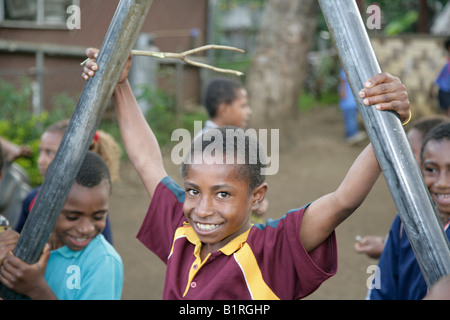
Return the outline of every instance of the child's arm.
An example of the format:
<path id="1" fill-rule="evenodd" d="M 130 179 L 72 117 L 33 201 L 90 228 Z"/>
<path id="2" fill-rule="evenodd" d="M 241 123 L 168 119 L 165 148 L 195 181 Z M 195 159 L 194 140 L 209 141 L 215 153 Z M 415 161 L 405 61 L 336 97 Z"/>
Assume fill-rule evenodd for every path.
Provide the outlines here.
<path id="1" fill-rule="evenodd" d="M 0 270 L 0 280 L 5 286 L 18 293 L 25 295 L 31 299 L 36 300 L 56 300 L 57 298 L 49 286 L 44 277 L 48 259 L 50 254 L 49 247 L 47 243 L 39 260 L 39 261 L 31 265 L 27 264 L 17 257 L 10 251 L 7 255 Z"/>
<path id="2" fill-rule="evenodd" d="M 358 157 L 355 161 L 339 187 L 336 191 L 326 195 L 313 202 L 305 211 L 300 232 L 300 238 L 305 248 L 308 252 L 316 248 L 332 233 L 334 229 L 360 206 L 380 175 L 381 171 L 372 146 L 369 144 Z M 406 121 L 409 117 L 409 103 L 407 96 L 405 87 L 398 78 L 393 77 L 389 74 L 381 73 L 369 79 L 370 84 L 366 83 L 365 88 L 360 92 L 360 96 L 365 98 L 364 104 L 369 105 L 376 104 L 378 110 L 394 110 L 399 114 L 402 122 Z"/>
<path id="3" fill-rule="evenodd" d="M 167 174 L 165 170 L 161 153 L 158 143 L 144 116 L 141 111 L 127 79 L 128 73 L 131 63 L 131 55 L 129 60 L 122 73 L 119 80 L 113 96 L 115 101 L 118 121 L 120 127 L 122 139 L 127 153 L 130 160 L 137 171 L 150 197 L 152 197 L 155 189 L 158 184 Z M 87 54 L 90 60 L 86 62 L 82 76 L 86 79 L 93 76 L 98 67 L 95 61 L 98 50 L 93 48 L 88 48 Z"/>

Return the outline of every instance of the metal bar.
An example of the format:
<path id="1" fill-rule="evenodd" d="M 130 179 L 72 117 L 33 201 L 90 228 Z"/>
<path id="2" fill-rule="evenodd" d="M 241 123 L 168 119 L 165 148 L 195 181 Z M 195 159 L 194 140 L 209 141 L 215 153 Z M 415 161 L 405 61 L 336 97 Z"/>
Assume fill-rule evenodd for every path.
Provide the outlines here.
<path id="1" fill-rule="evenodd" d="M 450 245 L 437 214 L 435 207 L 424 182 L 423 177 L 414 156 L 401 123 L 396 113 L 388 111 L 384 112 L 377 111 L 373 106 L 369 107 L 364 105 L 358 93 L 368 79 L 381 71 L 357 6 L 355 0 L 319 0 L 322 11 L 337 48 L 341 62 L 346 74 L 370 139 L 407 234 L 428 287 L 430 287 L 443 276 L 450 273 Z"/>
<path id="2" fill-rule="evenodd" d="M 57 153 L 48 170 L 44 182 L 38 195 L 34 206 L 25 224 L 14 253 L 18 257 L 28 263 L 35 263 L 38 259 L 54 225 L 84 158 L 105 111 L 108 101 L 111 97 L 123 68 L 132 49 L 152 2 L 151 0 L 120 0 L 102 45 L 97 61 L 99 68 L 95 76 L 86 83 Z M 15 299 L 17 294 L 5 287 L 0 285 L 0 296 L 6 299 Z"/>

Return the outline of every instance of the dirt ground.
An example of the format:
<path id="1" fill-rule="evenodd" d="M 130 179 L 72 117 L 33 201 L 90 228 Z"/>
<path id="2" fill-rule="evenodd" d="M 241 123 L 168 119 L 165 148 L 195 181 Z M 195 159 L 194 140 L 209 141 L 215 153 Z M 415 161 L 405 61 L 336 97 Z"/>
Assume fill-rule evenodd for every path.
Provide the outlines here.
<path id="1" fill-rule="evenodd" d="M 265 218 L 279 218 L 291 209 L 300 207 L 337 188 L 352 163 L 366 143 L 356 146 L 347 146 L 343 138 L 343 125 L 339 107 L 320 108 L 301 114 L 298 129 L 298 143 L 288 152 L 280 153 L 280 166 L 277 174 L 268 178 L 269 190 L 268 194 L 269 208 Z M 123 259 L 125 276 L 124 280 L 123 299 L 148 299 L 159 300 L 162 296 L 165 274 L 165 265 L 135 238 L 149 204 L 149 199 L 137 174 L 129 162 L 123 162 L 121 172 L 121 180 L 114 184 L 110 210 L 115 246 Z M 381 176 L 371 193 L 361 207 L 337 229 L 339 267 L 337 275 L 328 280 L 307 299 L 344 300 L 364 299 L 367 289 L 366 282 L 371 274 L 366 272 L 369 265 L 376 265 L 377 261 L 355 252 L 353 248 L 355 236 L 368 234 L 385 235 L 388 231 L 396 212 L 395 206 L 383 176 Z M 170 162 L 170 153 L 164 154 L 167 172 L 181 184 L 179 170 Z"/>

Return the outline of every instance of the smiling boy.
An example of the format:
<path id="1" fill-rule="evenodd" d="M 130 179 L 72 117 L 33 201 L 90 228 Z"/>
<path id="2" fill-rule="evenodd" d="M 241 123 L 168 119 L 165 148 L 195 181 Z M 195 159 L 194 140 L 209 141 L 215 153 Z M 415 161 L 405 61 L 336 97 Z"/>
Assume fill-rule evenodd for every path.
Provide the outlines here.
<path id="1" fill-rule="evenodd" d="M 50 299 L 73 300 L 102 299 L 100 300 L 120 299 L 123 281 L 123 265 L 120 257 L 113 247 L 109 244 L 101 233 L 105 227 L 109 206 L 109 200 L 111 192 L 111 182 L 108 167 L 101 157 L 92 152 L 88 152 L 57 219 L 47 244 L 42 255 L 37 263 L 30 265 L 22 261 L 11 252 L 6 256 L 0 269 L 0 281 L 9 288 L 32 299 Z"/>
<path id="2" fill-rule="evenodd" d="M 399 215 L 397 215 L 393 222 L 383 251 L 378 264 L 380 285 L 368 291 L 368 298 L 372 300 L 418 300 L 424 298 L 428 292 L 428 288 L 406 233 Z M 450 239 L 450 122 L 444 122 L 431 130 L 426 136 L 421 147 L 420 156 L 421 168 L 425 183 L 432 198 L 446 235 Z"/>
<path id="3" fill-rule="evenodd" d="M 240 156 L 247 157 L 253 141 L 249 134 L 243 142 L 246 148 L 237 148 L 238 141 L 233 141 L 231 150 L 223 149 L 222 157 L 228 152 L 233 152 L 235 162 L 219 164 L 221 161 L 188 161 L 183 165 L 184 189 L 179 186 L 166 174 L 158 142 L 142 114 L 127 79 L 129 64 L 126 65 L 114 93 L 118 120 L 124 144 L 130 160 L 140 176 L 151 199 L 150 207 L 138 234 L 140 241 L 161 258 L 167 265 L 163 299 L 298 299 L 306 296 L 319 287 L 322 282 L 334 274 L 337 268 L 336 242 L 334 229 L 360 205 L 376 181 L 381 172 L 371 145 L 361 153 L 337 190 L 314 201 L 308 205 L 288 212 L 283 218 L 263 224 L 250 225 L 251 211 L 259 207 L 267 191 L 267 185 L 261 172 L 261 163 L 265 163 L 260 157 L 240 163 L 236 160 Z M 379 110 L 392 110 L 397 112 L 403 122 L 410 118 L 409 105 L 405 88 L 398 78 L 382 73 L 371 78 L 360 94 L 366 105 L 376 104 Z M 84 67 L 83 78 L 87 79 L 95 74 L 98 67 L 95 61 L 97 50 L 88 49 L 87 54 L 90 58 Z M 217 154 L 208 153 L 208 141 L 203 140 L 201 154 L 204 160 Z"/>

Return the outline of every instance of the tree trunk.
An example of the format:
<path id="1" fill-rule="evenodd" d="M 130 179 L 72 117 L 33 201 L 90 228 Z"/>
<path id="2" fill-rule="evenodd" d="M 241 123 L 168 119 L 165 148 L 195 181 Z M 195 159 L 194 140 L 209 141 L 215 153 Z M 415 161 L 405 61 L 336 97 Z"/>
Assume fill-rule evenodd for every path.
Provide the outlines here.
<path id="1" fill-rule="evenodd" d="M 280 147 L 284 139 L 298 135 L 290 129 L 297 118 L 298 108 L 298 99 L 302 89 L 306 73 L 307 54 L 311 46 L 316 25 L 316 17 L 318 6 L 316 0 L 267 0 L 261 22 L 258 38 L 257 48 L 253 57 L 246 84 L 249 92 L 249 98 L 252 109 L 252 120 L 251 127 L 256 128 L 268 128 L 280 129 Z"/>

